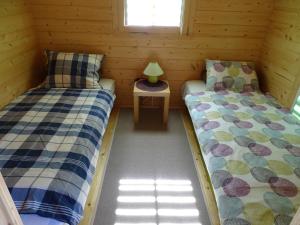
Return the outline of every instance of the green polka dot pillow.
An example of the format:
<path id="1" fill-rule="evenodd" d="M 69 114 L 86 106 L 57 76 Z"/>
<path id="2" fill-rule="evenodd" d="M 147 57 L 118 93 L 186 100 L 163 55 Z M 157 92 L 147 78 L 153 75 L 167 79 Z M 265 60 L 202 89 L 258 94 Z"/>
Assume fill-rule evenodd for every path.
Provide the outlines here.
<path id="1" fill-rule="evenodd" d="M 213 91 L 230 90 L 241 93 L 244 92 L 250 92 L 259 91 L 259 86 L 256 72 L 255 71 L 255 66 L 253 62 L 240 62 L 230 61 L 210 60 L 206 60 L 207 77 L 206 88 L 209 91 Z"/>

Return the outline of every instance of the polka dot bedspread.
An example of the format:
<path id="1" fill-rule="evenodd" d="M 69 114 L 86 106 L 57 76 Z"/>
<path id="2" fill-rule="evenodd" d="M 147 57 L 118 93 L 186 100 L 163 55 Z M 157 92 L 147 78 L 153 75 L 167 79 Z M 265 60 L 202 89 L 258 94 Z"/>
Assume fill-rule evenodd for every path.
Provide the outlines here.
<path id="1" fill-rule="evenodd" d="M 207 91 L 185 95 L 185 101 L 191 116 L 202 153 L 212 184 L 218 207 L 221 224 L 226 225 L 278 225 L 289 224 L 300 205 L 300 121 L 287 110 L 279 105 L 274 98 L 254 92 L 242 93 L 227 91 L 214 92 Z"/>

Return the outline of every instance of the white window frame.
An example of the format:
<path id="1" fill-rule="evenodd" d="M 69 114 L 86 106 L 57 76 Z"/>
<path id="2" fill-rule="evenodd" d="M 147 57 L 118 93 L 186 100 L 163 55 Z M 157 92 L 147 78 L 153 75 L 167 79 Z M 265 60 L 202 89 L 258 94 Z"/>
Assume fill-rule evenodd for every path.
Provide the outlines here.
<path id="1" fill-rule="evenodd" d="M 299 88 L 296 95 L 294 102 L 292 106 L 291 111 L 293 113 L 295 105 L 297 104 L 297 101 L 300 96 L 300 88 Z M 298 118 L 299 118 L 299 116 L 295 116 Z"/>
<path id="2" fill-rule="evenodd" d="M 195 0 L 182 0 L 182 5 L 181 22 L 179 27 L 157 26 L 126 26 L 125 23 L 125 13 L 126 8 L 125 6 L 126 2 L 125 1 L 127 0 L 114 0 L 114 4 L 113 6 L 115 10 L 114 11 L 114 30 L 117 31 L 121 32 L 140 33 L 148 33 L 181 34 L 188 34 L 188 26 L 190 22 L 191 14 L 192 2 Z"/>

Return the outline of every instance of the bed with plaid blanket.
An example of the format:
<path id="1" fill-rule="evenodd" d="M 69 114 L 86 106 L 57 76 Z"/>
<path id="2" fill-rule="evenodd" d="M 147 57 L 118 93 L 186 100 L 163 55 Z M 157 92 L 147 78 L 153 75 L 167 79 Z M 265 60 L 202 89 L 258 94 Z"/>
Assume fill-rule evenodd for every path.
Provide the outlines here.
<path id="1" fill-rule="evenodd" d="M 114 101 L 114 96 L 108 91 L 97 89 L 34 89 L 19 97 L 0 112 L 0 169 L 18 210 L 20 214 L 34 214 L 64 222 L 73 225 L 78 224 L 81 220 L 95 169 L 103 136 Z"/>

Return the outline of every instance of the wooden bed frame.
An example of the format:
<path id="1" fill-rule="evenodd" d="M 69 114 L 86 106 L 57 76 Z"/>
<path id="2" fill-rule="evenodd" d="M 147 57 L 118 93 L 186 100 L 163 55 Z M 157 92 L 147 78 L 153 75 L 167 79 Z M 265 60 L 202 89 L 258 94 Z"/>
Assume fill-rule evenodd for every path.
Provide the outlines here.
<path id="1" fill-rule="evenodd" d="M 11 197 L 9 191 L 1 174 L 0 172 L 0 224 L 3 225 L 23 225 L 22 221 Z"/>
<path id="2" fill-rule="evenodd" d="M 197 172 L 204 199 L 210 219 L 211 225 L 221 225 L 216 201 L 212 186 L 206 167 L 202 156 L 201 151 L 197 138 L 195 134 L 193 125 L 190 118 L 189 114 L 186 109 L 182 110 L 181 114 L 184 125 L 191 150 L 196 168 Z"/>
<path id="3" fill-rule="evenodd" d="M 300 208 L 299 208 L 294 217 L 290 225 L 300 225 Z"/>
<path id="4" fill-rule="evenodd" d="M 101 193 L 104 177 L 108 161 L 113 140 L 114 134 L 118 119 L 119 115 L 119 109 L 114 108 L 110 115 L 109 121 L 105 132 L 100 150 L 100 156 L 99 154 L 96 170 L 90 190 L 85 207 L 84 212 L 84 216 L 79 225 L 93 225 Z"/>
<path id="5" fill-rule="evenodd" d="M 96 170 L 90 190 L 84 210 L 84 216 L 82 220 L 79 225 L 93 225 L 101 192 L 104 177 L 107 164 L 109 157 L 114 134 L 118 119 L 119 115 L 119 109 L 114 108 L 111 113 L 107 127 L 103 138 L 102 143 L 100 150 L 100 154 L 98 158 Z M 0 224 L 15 225 L 23 225 L 20 217 L 16 209 L 12 199 L 1 174 L 0 175 Z"/>

